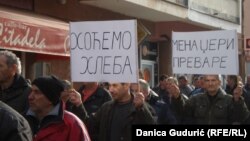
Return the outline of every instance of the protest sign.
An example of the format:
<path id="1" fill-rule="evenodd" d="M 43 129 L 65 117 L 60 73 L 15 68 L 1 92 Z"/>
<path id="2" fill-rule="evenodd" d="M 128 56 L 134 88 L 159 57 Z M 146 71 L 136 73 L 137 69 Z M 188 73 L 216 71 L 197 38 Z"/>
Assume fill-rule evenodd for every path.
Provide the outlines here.
<path id="1" fill-rule="evenodd" d="M 193 32 L 172 32 L 172 63 L 173 73 L 178 74 L 217 74 L 236 75 L 239 73 L 238 50 L 238 42 L 237 35 L 236 31 L 223 30 L 219 31 L 215 31 Z"/>
<path id="2" fill-rule="evenodd" d="M 137 69 L 138 69 L 137 44 L 137 24 L 136 20 L 122 20 L 120 21 L 98 21 L 76 22 L 71 22 L 70 25 L 71 67 L 71 76 L 72 81 L 77 82 L 85 81 L 90 82 L 137 82 L 138 78 L 138 74 Z"/>

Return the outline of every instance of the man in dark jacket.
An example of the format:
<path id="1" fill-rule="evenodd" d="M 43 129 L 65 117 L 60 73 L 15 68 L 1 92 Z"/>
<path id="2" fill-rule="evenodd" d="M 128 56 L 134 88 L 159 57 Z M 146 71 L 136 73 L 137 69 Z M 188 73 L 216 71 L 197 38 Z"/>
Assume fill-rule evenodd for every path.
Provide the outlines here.
<path id="1" fill-rule="evenodd" d="M 32 132 L 28 123 L 25 118 L 12 108 L 6 104 L 0 101 L 0 122 L 1 120 L 0 129 L 0 140 L 3 141 L 32 141 Z"/>
<path id="2" fill-rule="evenodd" d="M 97 82 L 83 82 L 83 84 L 80 88 L 78 92 L 74 89 L 71 87 L 71 83 L 69 81 L 65 81 L 65 80 L 61 82 L 63 82 L 65 90 L 61 93 L 61 97 L 66 104 L 66 110 L 67 110 L 73 113 L 79 117 L 82 121 L 85 121 L 85 113 L 86 111 L 88 115 L 94 114 L 104 103 L 111 100 L 112 98 L 109 92 L 104 88 L 100 86 L 99 86 Z M 75 93 L 80 94 L 75 97 L 76 95 Z"/>
<path id="3" fill-rule="evenodd" d="M 0 51 L 0 100 L 4 102 L 11 107 L 23 115 L 24 115 L 28 108 L 28 101 L 27 99 L 31 89 L 29 83 L 20 75 L 21 73 L 21 63 L 19 58 L 13 53 L 9 51 Z"/>
<path id="4" fill-rule="evenodd" d="M 164 74 L 160 76 L 159 84 L 155 87 L 151 89 L 158 94 L 160 100 L 162 100 L 166 103 L 169 103 L 170 102 L 170 98 L 169 94 L 166 89 L 166 85 L 165 81 L 169 76 L 165 74 Z"/>
<path id="5" fill-rule="evenodd" d="M 91 137 L 92 135 L 92 140 L 97 141 L 131 141 L 132 139 L 131 130 L 132 130 L 131 126 L 137 124 L 155 124 L 156 122 L 146 103 L 144 97 L 142 93 L 138 93 L 133 96 L 130 92 L 130 83 L 111 83 L 109 89 L 113 99 L 114 100 L 104 103 L 94 115 L 90 115 L 90 118 L 85 111 L 85 120 L 87 124 Z M 82 106 L 81 101 L 80 94 L 75 91 L 71 91 L 71 98 L 72 102 L 76 104 Z"/>
<path id="6" fill-rule="evenodd" d="M 250 75 L 247 76 L 247 81 L 244 87 L 243 88 L 243 96 L 246 104 L 248 108 L 249 111 L 250 109 Z"/>
<path id="7" fill-rule="evenodd" d="M 169 77 L 165 80 L 166 82 L 166 87 L 171 98 L 169 103 L 165 103 L 163 107 L 160 112 L 158 122 L 161 124 L 183 124 L 184 112 L 184 106 L 188 98 L 185 94 L 181 93 L 178 83 L 178 80 L 174 77 Z"/>
<path id="8" fill-rule="evenodd" d="M 90 114 L 95 113 L 104 103 L 111 100 L 112 98 L 110 94 L 107 90 L 100 86 L 99 86 L 97 82 L 84 82 L 81 84 L 83 84 L 80 88 L 78 92 L 80 93 L 82 98 L 83 104 L 85 108 L 89 115 Z"/>
<path id="9" fill-rule="evenodd" d="M 249 116 L 249 112 L 244 101 L 244 100 L 241 95 L 237 93 L 233 94 L 233 96 L 225 93 L 220 86 L 221 86 L 221 82 L 219 78 L 219 75 L 206 75 L 205 78 L 206 92 L 201 94 L 198 94 L 190 98 L 187 102 L 185 106 L 185 109 L 186 115 L 183 117 L 186 118 L 186 123 L 193 124 L 239 124 L 244 123 Z"/>
<path id="10" fill-rule="evenodd" d="M 160 101 L 158 94 L 155 93 L 150 87 L 147 81 L 143 79 L 139 79 L 139 91 L 144 95 L 145 99 L 145 100 L 153 109 L 156 113 L 156 114 L 158 118 L 159 112 L 164 103 L 163 101 Z"/>

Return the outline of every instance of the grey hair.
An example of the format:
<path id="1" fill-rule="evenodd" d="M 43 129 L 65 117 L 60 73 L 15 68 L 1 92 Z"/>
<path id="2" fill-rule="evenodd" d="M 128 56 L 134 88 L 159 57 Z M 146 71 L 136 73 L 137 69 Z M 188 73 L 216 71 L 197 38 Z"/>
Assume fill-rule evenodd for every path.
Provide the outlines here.
<path id="1" fill-rule="evenodd" d="M 221 75 L 219 74 L 208 74 L 204 75 L 205 77 L 210 76 L 215 76 L 217 80 L 222 81 L 223 79 Z"/>
<path id="2" fill-rule="evenodd" d="M 149 92 L 150 91 L 150 87 L 147 81 L 143 79 L 139 79 L 139 84 L 141 88 L 141 89 L 146 90 Z"/>
<path id="3" fill-rule="evenodd" d="M 20 58 L 16 56 L 17 55 L 13 53 L 13 52 L 5 50 L 6 51 L 0 51 L 0 56 L 5 56 L 6 58 L 6 63 L 8 67 L 12 66 L 13 65 L 17 65 L 17 72 L 15 73 L 20 74 L 21 74 L 21 63 Z"/>
<path id="4" fill-rule="evenodd" d="M 63 85 L 65 90 L 70 90 L 72 87 L 72 83 L 68 80 L 64 79 L 66 80 L 63 80 L 61 81 Z"/>

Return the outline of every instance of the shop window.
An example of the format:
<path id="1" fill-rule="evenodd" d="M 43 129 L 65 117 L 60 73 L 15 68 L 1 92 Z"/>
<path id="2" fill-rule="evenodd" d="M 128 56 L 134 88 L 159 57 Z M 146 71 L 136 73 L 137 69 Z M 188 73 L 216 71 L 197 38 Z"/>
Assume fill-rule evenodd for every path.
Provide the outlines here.
<path id="1" fill-rule="evenodd" d="M 51 67 L 50 63 L 44 62 L 37 62 L 36 64 L 35 62 L 34 69 L 34 74 L 35 78 L 39 77 L 40 76 L 50 75 L 51 73 Z"/>
<path id="2" fill-rule="evenodd" d="M 143 74 L 144 79 L 148 82 L 151 87 L 154 87 L 155 85 L 155 76 L 158 76 L 155 74 L 155 70 L 154 68 L 156 63 L 151 61 L 142 60 L 141 65 L 141 70 Z"/>
<path id="3" fill-rule="evenodd" d="M 141 66 L 140 68 L 143 73 L 144 79 L 149 83 L 151 87 L 153 87 L 155 86 L 155 82 L 158 82 L 158 62 L 157 64 L 158 58 L 158 43 L 152 42 L 144 42 L 141 46 L 140 50 L 141 58 Z"/>

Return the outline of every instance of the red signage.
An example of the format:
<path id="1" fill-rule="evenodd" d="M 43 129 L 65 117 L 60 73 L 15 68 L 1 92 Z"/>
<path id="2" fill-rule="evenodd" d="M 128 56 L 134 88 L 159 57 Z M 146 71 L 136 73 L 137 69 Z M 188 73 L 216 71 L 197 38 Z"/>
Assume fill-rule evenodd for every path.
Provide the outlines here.
<path id="1" fill-rule="evenodd" d="M 250 38 L 245 38 L 245 50 L 250 50 Z"/>
<path id="2" fill-rule="evenodd" d="M 246 37 L 248 38 L 245 38 L 245 44 L 244 42 L 245 46 L 245 60 L 246 62 L 250 62 L 250 38 Z"/>
<path id="3" fill-rule="evenodd" d="M 69 50 L 69 39 L 68 35 L 69 31 L 64 29 L 50 27 L 42 25 L 33 24 L 31 23 L 18 21 L 5 18 L 0 18 L 0 48 L 5 49 L 22 51 L 29 52 L 33 52 L 38 53 L 55 55 L 64 56 L 68 56 L 70 55 Z"/>

